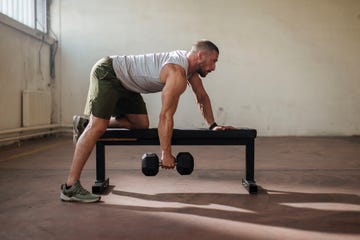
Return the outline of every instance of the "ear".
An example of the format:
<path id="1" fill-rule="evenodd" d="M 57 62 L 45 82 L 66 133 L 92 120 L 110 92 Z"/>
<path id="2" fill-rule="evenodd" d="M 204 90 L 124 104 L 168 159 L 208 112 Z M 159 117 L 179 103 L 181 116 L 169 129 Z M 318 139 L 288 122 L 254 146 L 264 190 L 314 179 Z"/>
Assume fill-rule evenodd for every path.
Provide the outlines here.
<path id="1" fill-rule="evenodd" d="M 197 56 L 198 60 L 201 60 L 203 58 L 204 54 L 204 52 L 200 50 L 197 52 Z"/>

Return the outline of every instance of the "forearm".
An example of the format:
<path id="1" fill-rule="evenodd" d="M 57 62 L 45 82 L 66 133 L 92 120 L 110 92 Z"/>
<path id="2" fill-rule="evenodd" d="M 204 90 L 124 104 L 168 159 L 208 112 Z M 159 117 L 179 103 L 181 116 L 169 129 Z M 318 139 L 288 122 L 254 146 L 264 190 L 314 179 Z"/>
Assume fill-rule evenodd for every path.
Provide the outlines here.
<path id="1" fill-rule="evenodd" d="M 198 106 L 199 104 L 200 111 L 205 120 L 209 127 L 211 125 L 215 122 L 214 115 L 212 109 L 210 98 L 207 95 L 198 101 Z"/>
<path id="2" fill-rule="evenodd" d="M 158 134 L 160 143 L 160 147 L 162 152 L 162 156 L 167 155 L 171 155 L 171 142 L 173 130 L 173 124 L 174 126 L 173 117 L 164 114 L 160 114 L 158 128 Z"/>
<path id="3" fill-rule="evenodd" d="M 215 121 L 213 112 L 210 99 L 203 86 L 200 78 L 198 75 L 194 75 L 193 77 L 189 79 L 189 82 L 196 97 L 198 105 L 199 105 L 200 111 L 206 122 L 207 123 L 210 130 L 218 130 L 233 129 L 235 128 L 231 126 L 227 126 L 217 125 Z"/>

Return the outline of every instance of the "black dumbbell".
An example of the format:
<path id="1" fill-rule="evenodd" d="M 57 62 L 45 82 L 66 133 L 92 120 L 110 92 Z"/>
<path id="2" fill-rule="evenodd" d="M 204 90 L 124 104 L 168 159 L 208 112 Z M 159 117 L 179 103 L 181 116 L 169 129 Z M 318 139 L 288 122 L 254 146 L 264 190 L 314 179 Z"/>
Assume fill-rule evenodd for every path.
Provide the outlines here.
<path id="1" fill-rule="evenodd" d="M 158 156 L 154 153 L 144 153 L 142 157 L 142 171 L 145 176 L 156 176 L 159 170 L 159 160 Z"/>
<path id="2" fill-rule="evenodd" d="M 176 157 L 176 168 L 179 174 L 184 175 L 190 175 L 192 172 L 194 168 L 194 160 L 192 155 L 188 152 L 179 152 Z"/>
<path id="3" fill-rule="evenodd" d="M 159 167 L 161 164 L 158 157 L 155 153 L 145 153 L 142 157 L 142 171 L 145 176 L 156 176 L 159 170 Z M 188 152 L 181 152 L 177 154 L 175 165 L 176 163 L 176 168 L 179 174 L 184 175 L 188 175 L 192 173 L 194 166 L 194 160 L 192 155 Z"/>

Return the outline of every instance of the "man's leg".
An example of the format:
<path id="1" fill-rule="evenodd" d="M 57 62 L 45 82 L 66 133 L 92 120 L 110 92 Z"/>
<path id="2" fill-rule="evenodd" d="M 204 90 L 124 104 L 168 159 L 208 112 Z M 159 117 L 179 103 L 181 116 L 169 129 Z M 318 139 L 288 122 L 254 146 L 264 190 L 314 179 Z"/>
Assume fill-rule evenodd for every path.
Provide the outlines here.
<path id="1" fill-rule="evenodd" d="M 89 122 L 84 131 L 80 136 L 76 145 L 72 163 L 66 185 L 71 186 L 76 181 L 80 179 L 81 174 L 82 170 L 92 151 L 95 146 L 97 140 L 103 135 L 106 130 L 108 126 L 113 127 L 118 127 L 131 129 L 138 128 L 149 128 L 149 120 L 147 114 L 128 114 L 124 117 L 120 118 L 116 118 L 112 117 L 109 122 L 109 120 L 96 117 L 91 114 L 90 117 Z"/>
<path id="2" fill-rule="evenodd" d="M 62 184 L 60 198 L 65 201 L 92 202 L 96 202 L 100 200 L 100 196 L 92 194 L 83 188 L 80 183 L 80 179 L 81 173 L 85 164 L 90 156 L 91 152 L 100 136 L 104 133 L 108 125 L 109 120 L 98 118 L 92 115 L 90 115 L 89 123 L 80 137 L 76 145 L 72 163 L 66 184 Z"/>
<path id="3" fill-rule="evenodd" d="M 76 134 L 78 137 L 81 133 L 76 145 L 72 163 L 66 183 L 62 185 L 60 199 L 67 201 L 94 202 L 101 198 L 97 195 L 92 194 L 83 188 L 80 183 L 80 179 L 81 173 L 97 141 L 106 130 L 109 124 L 109 120 L 115 108 L 116 103 L 119 99 L 120 96 L 125 90 L 121 85 L 117 78 L 112 66 L 112 59 L 107 57 L 98 61 L 91 70 L 90 77 L 90 83 L 84 115 L 90 115 L 90 118 L 85 129 L 78 126 L 79 121 L 74 121 L 74 130 L 79 130 Z M 86 125 L 85 121 L 82 126 Z M 83 133 L 80 132 L 84 129 Z"/>
<path id="4" fill-rule="evenodd" d="M 127 114 L 123 117 L 112 117 L 110 120 L 109 127 L 119 128 L 136 129 L 145 129 L 149 128 L 149 119 L 147 114 Z"/>
<path id="5" fill-rule="evenodd" d="M 70 187 L 77 179 L 79 181 L 82 170 L 92 151 L 97 141 L 106 130 L 109 123 L 109 120 L 104 119 L 96 117 L 91 114 L 90 116 L 89 123 L 80 137 L 76 145 L 73 160 L 68 178 L 66 184 Z"/>

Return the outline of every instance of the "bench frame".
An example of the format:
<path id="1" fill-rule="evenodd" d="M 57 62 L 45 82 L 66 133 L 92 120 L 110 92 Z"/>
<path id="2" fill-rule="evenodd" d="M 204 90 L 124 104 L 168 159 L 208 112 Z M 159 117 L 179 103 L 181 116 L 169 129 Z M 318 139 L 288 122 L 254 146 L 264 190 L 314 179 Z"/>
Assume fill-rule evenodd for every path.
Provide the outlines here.
<path id="1" fill-rule="evenodd" d="M 255 168 L 254 164 L 255 152 L 255 147 L 256 129 L 242 129 L 222 131 L 200 130 L 186 130 L 174 129 L 172 141 L 172 145 L 245 145 L 245 178 L 242 178 L 242 184 L 250 194 L 257 194 L 258 188 L 254 178 L 254 172 Z M 105 145 L 160 145 L 157 133 L 157 129 L 150 129 L 132 130 L 108 128 L 103 136 L 96 142 L 96 180 L 92 188 L 92 192 L 96 194 L 101 194 L 109 187 L 109 178 L 106 178 L 105 171 Z"/>

